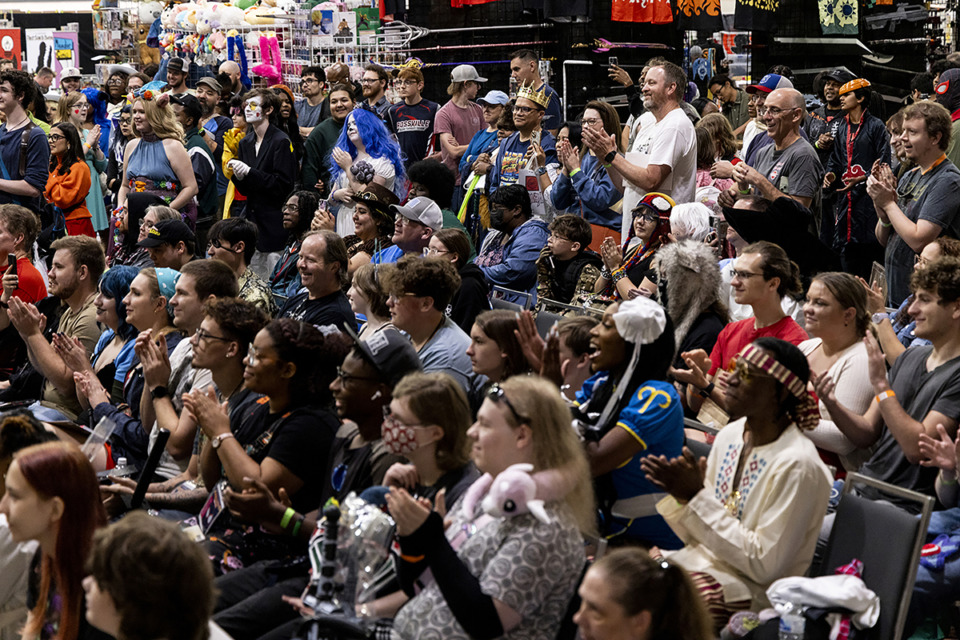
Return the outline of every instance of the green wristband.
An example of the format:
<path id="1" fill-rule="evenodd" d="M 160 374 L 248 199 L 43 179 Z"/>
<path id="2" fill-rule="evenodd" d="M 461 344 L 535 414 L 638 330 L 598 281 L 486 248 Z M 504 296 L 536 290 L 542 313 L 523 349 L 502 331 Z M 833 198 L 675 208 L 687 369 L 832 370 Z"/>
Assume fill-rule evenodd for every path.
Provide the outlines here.
<path id="1" fill-rule="evenodd" d="M 575 169 L 569 173 L 569 177 L 571 178 L 579 172 L 582 170 L 579 168 L 577 168 Z"/>
<path id="2" fill-rule="evenodd" d="M 289 524 L 296 512 L 293 508 L 287 508 L 281 520 L 280 524 L 281 528 L 285 530 Z"/>
<path id="3" fill-rule="evenodd" d="M 305 517 L 301 516 L 296 522 L 294 526 L 291 534 L 293 537 L 297 537 L 300 531 L 303 522 Z"/>

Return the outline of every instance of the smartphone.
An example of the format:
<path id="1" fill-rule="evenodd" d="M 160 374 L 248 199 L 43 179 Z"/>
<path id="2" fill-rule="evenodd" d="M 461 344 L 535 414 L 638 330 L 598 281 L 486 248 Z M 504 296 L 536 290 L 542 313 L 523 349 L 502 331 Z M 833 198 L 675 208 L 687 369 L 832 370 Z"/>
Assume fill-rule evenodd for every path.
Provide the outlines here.
<path id="1" fill-rule="evenodd" d="M 537 129 L 532 133 L 531 140 L 531 144 L 535 144 L 539 146 L 541 142 L 541 136 L 542 132 L 541 129 Z"/>
<path id="2" fill-rule="evenodd" d="M 12 267 L 12 274 L 17 276 L 17 266 L 16 257 L 14 253 L 8 253 L 8 267 Z"/>
<path id="3" fill-rule="evenodd" d="M 618 57 L 616 56 L 611 56 L 609 57 L 608 58 L 608 62 L 609 66 L 614 67 L 619 67 L 618 61 Z"/>

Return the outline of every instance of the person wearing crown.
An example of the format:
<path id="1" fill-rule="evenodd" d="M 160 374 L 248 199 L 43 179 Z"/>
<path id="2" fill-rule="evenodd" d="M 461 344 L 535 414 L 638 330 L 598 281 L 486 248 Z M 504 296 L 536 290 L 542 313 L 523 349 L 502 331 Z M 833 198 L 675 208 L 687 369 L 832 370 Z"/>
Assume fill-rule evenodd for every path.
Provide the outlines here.
<path id="1" fill-rule="evenodd" d="M 499 187 L 518 183 L 520 170 L 529 169 L 542 176 L 552 164 L 554 169 L 559 168 L 559 162 L 556 152 L 556 141 L 552 134 L 541 127 L 545 113 L 551 101 L 549 94 L 542 89 L 538 91 L 531 85 L 524 85 L 518 91 L 513 112 L 513 121 L 518 130 L 501 142 L 498 153 L 491 168 L 487 183 L 490 195 L 494 193 Z M 556 175 L 551 174 L 551 178 L 555 179 Z"/>
<path id="2" fill-rule="evenodd" d="M 650 67 L 645 77 L 643 87 L 643 104 L 647 111 L 639 118 L 633 143 L 625 156 L 619 155 L 614 137 L 601 130 L 583 129 L 583 141 L 603 164 L 616 183 L 622 175 L 624 185 L 622 235 L 626 238 L 632 224 L 632 212 L 646 193 L 653 192 L 665 193 L 679 204 L 693 201 L 696 189 L 696 137 L 694 127 L 680 105 L 687 83 L 686 75 L 680 67 L 667 61 Z"/>

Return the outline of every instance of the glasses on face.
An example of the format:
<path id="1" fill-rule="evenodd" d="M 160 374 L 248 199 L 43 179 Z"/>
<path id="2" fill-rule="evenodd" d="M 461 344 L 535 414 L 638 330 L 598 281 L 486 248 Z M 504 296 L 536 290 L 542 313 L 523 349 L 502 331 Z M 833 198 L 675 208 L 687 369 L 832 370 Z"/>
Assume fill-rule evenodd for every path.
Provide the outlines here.
<path id="1" fill-rule="evenodd" d="M 414 86 L 420 83 L 418 81 L 414 79 L 406 79 L 400 83 L 406 86 Z"/>
<path id="2" fill-rule="evenodd" d="M 379 78 L 362 78 L 361 83 L 364 84 L 371 84 L 379 82 Z"/>
<path id="3" fill-rule="evenodd" d="M 428 247 L 423 249 L 423 257 L 429 257 L 449 253 L 449 251 L 444 249 L 439 249 Z"/>
<path id="4" fill-rule="evenodd" d="M 758 276 L 762 276 L 763 274 L 744 271 L 733 269 L 731 272 L 732 278 L 736 278 L 742 280 L 746 280 L 750 278 Z"/>
<path id="5" fill-rule="evenodd" d="M 641 221 L 651 223 L 655 223 L 659 221 L 659 217 L 656 213 L 648 212 L 638 215 L 635 219 L 635 221 Z"/>
<path id="6" fill-rule="evenodd" d="M 749 384 L 752 379 L 771 378 L 771 376 L 754 367 L 752 367 L 745 361 L 741 360 L 737 360 L 734 366 L 734 372 L 742 383 Z"/>
<path id="7" fill-rule="evenodd" d="M 519 413 L 513 405 L 500 385 L 495 382 L 487 391 L 487 397 L 496 402 L 501 402 L 507 406 L 518 424 L 530 423 L 530 419 Z"/>
<path id="8" fill-rule="evenodd" d="M 513 106 L 513 113 L 525 114 L 530 113 L 536 109 L 530 107 L 524 106 Z"/>
<path id="9" fill-rule="evenodd" d="M 406 226 L 414 225 L 418 225 L 423 226 L 417 221 L 409 219 L 399 214 L 395 215 L 395 225 L 399 227 Z"/>
<path id="10" fill-rule="evenodd" d="M 298 205 L 286 204 L 281 209 L 282 213 L 298 213 L 299 210 Z"/>
<path id="11" fill-rule="evenodd" d="M 387 300 L 388 303 L 396 304 L 399 303 L 402 298 L 413 297 L 419 297 L 417 294 L 408 292 L 398 294 L 394 293 L 390 294 Z"/>
<path id="12" fill-rule="evenodd" d="M 112 77 L 107 80 L 107 85 L 122 85 L 125 83 L 124 82 L 123 78 L 117 77 Z"/>
<path id="13" fill-rule="evenodd" d="M 584 118 L 580 120 L 581 126 L 593 127 L 597 124 L 603 122 L 599 119 L 595 118 Z"/>
<path id="14" fill-rule="evenodd" d="M 548 239 L 554 242 L 571 242 L 568 238 L 562 236 L 555 233 L 551 233 Z"/>
<path id="15" fill-rule="evenodd" d="M 764 115 L 768 114 L 774 117 L 779 117 L 783 114 L 794 110 L 797 108 L 782 109 L 778 107 L 774 106 L 767 107 L 763 106 L 757 109 L 759 115 Z"/>
<path id="16" fill-rule="evenodd" d="M 337 373 L 337 378 L 341 380 L 344 385 L 348 384 L 352 381 L 363 381 L 378 382 L 377 378 L 351 375 L 346 373 L 339 365 L 336 369 Z"/>
<path id="17" fill-rule="evenodd" d="M 65 136 L 64 136 L 57 134 L 49 134 L 48 138 L 50 142 L 58 142 L 61 140 L 65 140 Z"/>
<path id="18" fill-rule="evenodd" d="M 319 80 L 315 78 L 311 77 L 301 78 L 301 84 L 304 84 L 319 83 Z"/>
<path id="19" fill-rule="evenodd" d="M 200 328 L 195 331 L 195 336 L 198 342 L 205 340 L 214 340 L 226 342 L 231 342 L 232 339 L 224 337 L 214 335 Z"/>
<path id="20" fill-rule="evenodd" d="M 120 120 L 120 124 L 123 125 L 130 125 L 132 121 L 132 118 L 127 117 L 129 118 L 121 118 Z"/>

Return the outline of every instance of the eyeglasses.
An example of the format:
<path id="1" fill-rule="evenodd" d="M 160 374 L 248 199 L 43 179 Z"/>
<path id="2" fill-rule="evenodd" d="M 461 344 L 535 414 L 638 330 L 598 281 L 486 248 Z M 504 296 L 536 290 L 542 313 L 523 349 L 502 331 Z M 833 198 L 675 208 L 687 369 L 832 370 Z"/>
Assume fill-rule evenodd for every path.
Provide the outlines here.
<path id="1" fill-rule="evenodd" d="M 398 226 L 411 225 L 415 225 L 426 226 L 419 222 L 405 217 L 398 213 L 395 217 L 395 224 Z"/>
<path id="2" fill-rule="evenodd" d="M 423 249 L 423 256 L 426 257 L 434 256 L 436 255 L 449 253 L 448 250 L 432 248 L 433 247 L 427 247 Z"/>
<path id="3" fill-rule="evenodd" d="M 762 277 L 763 274 L 737 270 L 733 269 L 731 272 L 732 278 L 736 278 L 742 280 L 746 280 L 753 277 L 760 276 Z"/>
<path id="4" fill-rule="evenodd" d="M 749 384 L 753 378 L 771 378 L 772 376 L 763 372 L 759 369 L 753 368 L 745 361 L 741 360 L 737 360 L 734 365 L 734 372 L 742 383 Z"/>
<path id="5" fill-rule="evenodd" d="M 229 338 L 218 336 L 211 334 L 200 328 L 195 331 L 195 336 L 198 342 L 204 340 L 214 340 L 226 342 L 232 342 L 233 340 Z"/>
<path id="6" fill-rule="evenodd" d="M 112 77 L 107 80 L 107 85 L 121 85 L 125 84 L 125 82 L 123 78 L 119 77 Z"/>
<path id="7" fill-rule="evenodd" d="M 406 79 L 401 82 L 401 84 L 408 86 L 414 86 L 420 83 L 418 82 L 420 81 L 413 79 Z"/>
<path id="8" fill-rule="evenodd" d="M 321 82 L 316 78 L 310 77 L 304 77 L 306 78 L 301 78 L 301 84 L 317 83 Z"/>
<path id="9" fill-rule="evenodd" d="M 57 134 L 50 134 L 48 137 L 49 141 L 53 142 L 57 142 L 61 140 L 65 140 L 65 136 Z"/>
<path id="10" fill-rule="evenodd" d="M 378 78 L 362 78 L 361 81 L 362 84 L 371 84 L 379 82 L 381 80 Z"/>
<path id="11" fill-rule="evenodd" d="M 504 403 L 513 415 L 517 423 L 522 424 L 530 422 L 530 419 L 519 413 L 506 395 L 506 394 L 502 387 L 495 382 L 488 390 L 486 394 L 488 398 L 496 402 L 500 402 Z"/>
<path id="12" fill-rule="evenodd" d="M 515 113 L 526 114 L 531 112 L 535 110 L 534 108 L 523 106 L 513 106 L 513 112 Z"/>
<path id="13" fill-rule="evenodd" d="M 559 241 L 570 242 L 570 239 L 559 235 L 555 233 L 551 233 L 548 239 L 557 242 Z"/>
<path id="14" fill-rule="evenodd" d="M 798 109 L 796 108 L 782 109 L 774 106 L 768 107 L 758 107 L 757 111 L 760 116 L 770 113 L 769 114 L 774 117 L 778 117 L 784 113 Z"/>
<path id="15" fill-rule="evenodd" d="M 336 368 L 337 374 L 337 378 L 342 381 L 344 385 L 348 384 L 352 381 L 362 381 L 379 382 L 376 378 L 360 376 L 356 376 L 348 374 L 339 366 Z"/>
<path id="16" fill-rule="evenodd" d="M 284 205 L 281 210 L 282 213 L 296 213 L 300 211 L 298 205 Z"/>
<path id="17" fill-rule="evenodd" d="M 207 246 L 208 250 L 212 248 L 215 249 L 225 249 L 223 250 L 239 253 L 241 253 L 231 246 L 224 246 L 223 241 L 219 239 L 209 241 Z"/>
<path id="18" fill-rule="evenodd" d="M 602 120 L 594 118 L 585 118 L 580 120 L 581 126 L 593 126 L 597 124 L 602 122 Z"/>
<path id="19" fill-rule="evenodd" d="M 389 303 L 392 301 L 393 304 L 398 304 L 401 298 L 412 297 L 421 297 L 418 294 L 406 292 L 398 294 L 392 293 L 388 296 L 387 301 Z"/>

